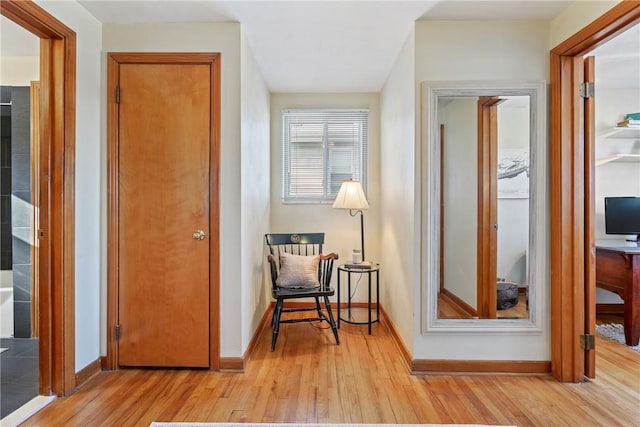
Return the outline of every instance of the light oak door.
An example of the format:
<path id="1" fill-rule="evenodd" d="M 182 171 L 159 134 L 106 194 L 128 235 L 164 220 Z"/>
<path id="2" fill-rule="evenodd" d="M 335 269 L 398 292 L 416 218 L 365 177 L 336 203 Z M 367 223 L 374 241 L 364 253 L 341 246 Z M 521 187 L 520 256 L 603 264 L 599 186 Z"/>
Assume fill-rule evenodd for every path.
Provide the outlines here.
<path id="1" fill-rule="evenodd" d="M 118 205 L 117 217 L 118 265 L 118 354 L 119 366 L 210 367 L 210 247 L 209 243 L 210 185 L 211 70 L 208 64 L 121 63 L 118 72 Z"/>

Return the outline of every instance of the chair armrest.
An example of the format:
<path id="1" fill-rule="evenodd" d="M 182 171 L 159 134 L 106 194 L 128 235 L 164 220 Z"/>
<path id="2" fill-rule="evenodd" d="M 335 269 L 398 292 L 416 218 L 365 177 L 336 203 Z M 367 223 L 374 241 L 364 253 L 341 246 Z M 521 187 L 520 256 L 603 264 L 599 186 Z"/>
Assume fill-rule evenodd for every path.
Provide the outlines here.
<path id="1" fill-rule="evenodd" d="M 323 254 L 319 254 L 321 260 L 326 260 L 331 259 L 335 260 L 339 259 L 339 255 L 335 253 L 331 252 L 333 253 Z"/>

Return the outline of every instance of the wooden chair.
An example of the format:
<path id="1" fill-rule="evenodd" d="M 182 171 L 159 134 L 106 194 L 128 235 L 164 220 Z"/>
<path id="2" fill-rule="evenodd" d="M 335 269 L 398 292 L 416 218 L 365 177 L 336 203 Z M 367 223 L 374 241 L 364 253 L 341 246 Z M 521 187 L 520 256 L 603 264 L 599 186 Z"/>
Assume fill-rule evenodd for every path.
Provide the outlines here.
<path id="1" fill-rule="evenodd" d="M 268 260 L 270 267 L 272 286 L 272 295 L 276 302 L 272 316 L 271 324 L 273 331 L 271 351 L 274 351 L 281 323 L 318 322 L 326 321 L 331 326 L 337 345 L 339 341 L 337 328 L 331 308 L 329 297 L 336 293 L 330 285 L 334 261 L 338 259 L 338 255 L 334 253 L 323 254 L 324 233 L 275 233 L 265 235 L 266 243 L 269 250 Z M 305 263 L 312 262 L 311 258 L 316 256 L 320 259 L 313 260 L 318 262 L 317 273 L 317 288 L 305 283 L 288 283 L 289 287 L 283 287 L 284 282 L 278 281 L 279 275 L 284 279 L 284 275 L 288 275 L 288 270 L 283 271 L 282 259 L 288 260 L 295 259 Z M 316 307 L 284 307 L 284 301 L 299 298 L 314 298 Z M 316 317 L 282 319 L 282 313 L 295 312 L 301 311 L 316 311 Z M 326 314 L 322 309 L 319 298 L 323 298 Z M 299 258 L 294 256 L 301 256 L 306 258 Z"/>

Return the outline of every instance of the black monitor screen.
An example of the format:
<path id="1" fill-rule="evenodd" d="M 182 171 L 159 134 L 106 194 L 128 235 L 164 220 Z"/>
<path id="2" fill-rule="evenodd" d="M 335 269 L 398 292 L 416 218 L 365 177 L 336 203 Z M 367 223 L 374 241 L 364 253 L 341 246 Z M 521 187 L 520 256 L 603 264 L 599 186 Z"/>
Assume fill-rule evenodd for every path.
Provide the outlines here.
<path id="1" fill-rule="evenodd" d="M 636 235 L 640 234 L 640 197 L 605 197 L 605 234 L 632 235 Z"/>

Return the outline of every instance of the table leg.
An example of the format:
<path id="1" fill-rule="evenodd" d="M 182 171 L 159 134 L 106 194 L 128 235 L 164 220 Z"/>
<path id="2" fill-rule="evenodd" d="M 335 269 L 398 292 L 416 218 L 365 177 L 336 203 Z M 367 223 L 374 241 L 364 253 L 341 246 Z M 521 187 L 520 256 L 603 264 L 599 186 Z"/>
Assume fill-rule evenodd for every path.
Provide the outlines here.
<path id="1" fill-rule="evenodd" d="M 376 319 L 379 323 L 380 321 L 380 313 L 379 294 L 379 271 L 380 270 L 376 271 L 376 315 L 377 315 Z"/>
<path id="2" fill-rule="evenodd" d="M 337 281 L 337 328 L 340 329 L 341 314 L 340 303 L 341 283 L 341 273 L 342 273 L 338 268 Z"/>
<path id="3" fill-rule="evenodd" d="M 628 346 L 636 346 L 640 341 L 640 254 L 629 258 L 630 269 L 629 276 L 625 288 L 624 311 L 624 325 L 625 341 Z"/>
<path id="4" fill-rule="evenodd" d="M 348 287 L 347 304 L 348 317 L 351 321 L 351 274 L 349 271 L 347 274 L 348 283 Z"/>
<path id="5" fill-rule="evenodd" d="M 371 290 L 371 272 L 369 272 L 368 277 L 368 328 L 368 332 L 370 336 L 372 333 L 372 324 L 371 313 L 372 309 Z"/>

